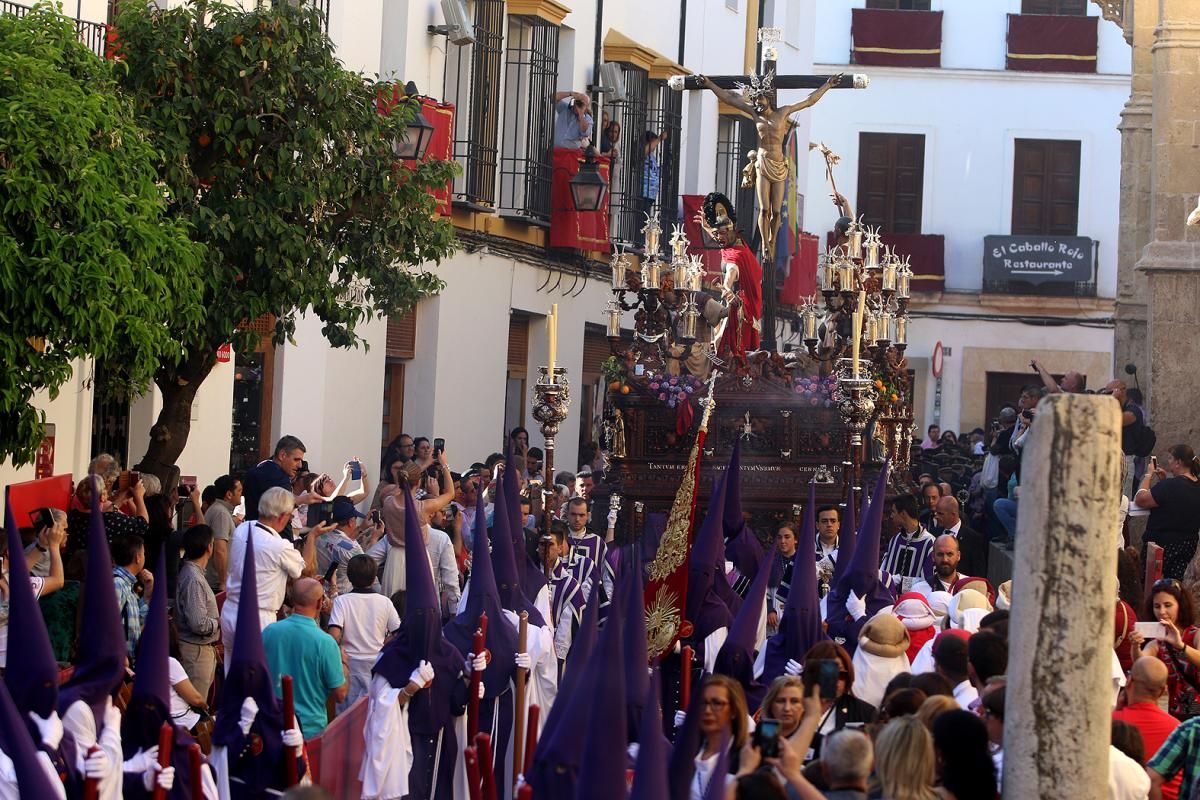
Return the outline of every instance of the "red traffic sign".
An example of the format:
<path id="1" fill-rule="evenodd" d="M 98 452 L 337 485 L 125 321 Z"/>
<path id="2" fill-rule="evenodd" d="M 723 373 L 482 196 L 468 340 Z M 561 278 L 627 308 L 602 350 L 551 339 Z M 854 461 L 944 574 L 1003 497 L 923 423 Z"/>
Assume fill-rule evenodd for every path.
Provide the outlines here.
<path id="1" fill-rule="evenodd" d="M 942 373 L 944 357 L 943 356 L 943 347 L 940 339 L 935 345 L 931 361 L 931 371 L 934 378 L 940 378 Z"/>
<path id="2" fill-rule="evenodd" d="M 227 363 L 231 360 L 232 354 L 232 350 L 231 343 L 224 343 L 217 349 L 216 353 L 217 363 Z"/>

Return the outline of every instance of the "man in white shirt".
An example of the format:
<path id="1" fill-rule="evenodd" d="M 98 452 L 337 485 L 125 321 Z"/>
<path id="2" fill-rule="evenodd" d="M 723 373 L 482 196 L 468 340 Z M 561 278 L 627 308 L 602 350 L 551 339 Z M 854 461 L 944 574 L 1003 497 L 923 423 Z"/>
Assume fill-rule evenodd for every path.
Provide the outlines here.
<path id="1" fill-rule="evenodd" d="M 435 587 L 438 592 L 441 605 L 443 622 L 456 613 L 461 595 L 460 576 L 451 538 L 445 531 L 446 527 L 452 529 L 462 524 L 461 515 L 452 505 L 433 514 L 425 543 L 434 576 Z M 451 509 L 454 516 L 449 520 L 446 512 Z"/>
<path id="2" fill-rule="evenodd" d="M 314 576 L 316 569 L 315 543 L 320 535 L 332 529 L 332 523 L 324 523 L 313 528 L 304 536 L 302 549 L 298 550 L 279 534 L 289 526 L 296 497 L 287 489 L 272 487 L 264 492 L 259 500 L 257 520 L 247 520 L 234 531 L 230 545 L 230 562 L 226 585 L 226 599 L 220 617 L 223 641 L 230 644 L 234 641 L 247 536 L 254 535 L 254 559 L 257 584 L 258 614 L 262 630 L 276 620 L 278 611 L 283 604 L 289 579 Z M 225 649 L 225 666 L 228 671 L 232 646 Z"/>
<path id="3" fill-rule="evenodd" d="M 913 586 L 912 590 L 920 593 L 929 599 L 934 591 L 952 592 L 955 583 L 965 576 L 960 574 L 957 569 L 961 556 L 958 540 L 952 533 L 945 533 L 935 540 L 933 551 L 934 573 L 931 581 L 919 580 Z"/>
<path id="4" fill-rule="evenodd" d="M 328 632 L 340 645 L 347 658 L 350 687 L 347 697 L 339 706 L 339 711 L 349 706 L 370 690 L 371 671 L 387 637 L 400 627 L 400 620 L 392 600 L 373 590 L 377 569 L 372 557 L 359 554 L 350 559 L 347 571 L 352 590 L 335 598 L 329 620 Z"/>
<path id="5" fill-rule="evenodd" d="M 970 710 L 970 706 L 979 698 L 978 692 L 969 680 L 969 661 L 967 640 L 955 635 L 941 635 L 936 640 L 933 647 L 935 671 L 947 679 L 953 687 L 953 695 L 955 700 L 963 710 Z"/>

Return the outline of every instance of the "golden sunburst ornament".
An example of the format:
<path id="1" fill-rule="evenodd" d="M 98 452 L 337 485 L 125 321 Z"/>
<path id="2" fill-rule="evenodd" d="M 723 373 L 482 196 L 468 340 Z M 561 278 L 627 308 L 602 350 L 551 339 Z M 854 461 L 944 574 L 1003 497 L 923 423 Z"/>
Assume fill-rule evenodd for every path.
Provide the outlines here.
<path id="1" fill-rule="evenodd" d="M 658 589 L 653 601 L 645 608 L 648 652 L 653 654 L 665 651 L 673 643 L 681 621 L 681 612 L 678 594 L 665 585 L 661 585 Z"/>

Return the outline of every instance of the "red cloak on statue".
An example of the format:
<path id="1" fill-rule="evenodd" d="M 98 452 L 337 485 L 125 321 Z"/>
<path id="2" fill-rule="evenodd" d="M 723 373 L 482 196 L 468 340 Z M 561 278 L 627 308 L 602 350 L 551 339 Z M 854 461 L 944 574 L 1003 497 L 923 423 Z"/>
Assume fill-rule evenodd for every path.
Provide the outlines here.
<path id="1" fill-rule="evenodd" d="M 736 354 L 740 355 L 759 349 L 760 339 L 760 322 L 762 314 L 762 269 L 751 249 L 740 238 L 737 243 L 721 250 L 722 264 L 728 263 L 737 266 L 738 274 L 735 295 L 738 301 L 736 308 L 732 307 L 717 346 L 717 355 L 721 358 Z"/>

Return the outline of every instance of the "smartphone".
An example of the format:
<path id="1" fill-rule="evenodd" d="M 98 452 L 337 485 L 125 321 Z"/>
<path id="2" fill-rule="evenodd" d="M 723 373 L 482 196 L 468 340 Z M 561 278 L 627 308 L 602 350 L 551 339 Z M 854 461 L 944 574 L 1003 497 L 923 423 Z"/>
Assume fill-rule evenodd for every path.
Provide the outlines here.
<path id="1" fill-rule="evenodd" d="M 1158 468 L 1158 464 L 1156 456 L 1152 455 L 1150 458 L 1152 469 L 1157 470 Z"/>
<path id="2" fill-rule="evenodd" d="M 1135 622 L 1135 630 L 1139 633 L 1146 639 L 1160 639 L 1165 638 L 1166 632 L 1165 626 L 1160 622 Z"/>
<path id="3" fill-rule="evenodd" d="M 180 484 L 177 488 L 178 495 L 180 499 L 187 500 L 190 496 L 191 488 L 185 484 Z"/>
<path id="4" fill-rule="evenodd" d="M 445 439 L 440 437 L 434 438 L 433 447 L 433 451 L 435 458 L 443 452 L 445 448 Z"/>
<path id="5" fill-rule="evenodd" d="M 38 530 L 52 528 L 54 524 L 53 516 L 49 508 L 40 508 L 28 513 L 34 530 Z"/>
<path id="6" fill-rule="evenodd" d="M 376 509 L 370 512 L 370 518 L 373 524 L 377 526 L 381 523 L 381 514 L 379 509 Z"/>
<path id="7" fill-rule="evenodd" d="M 323 581 L 327 584 L 331 584 L 333 580 L 339 565 L 335 560 L 330 565 L 327 571 L 323 577 Z"/>
<path id="8" fill-rule="evenodd" d="M 136 471 L 129 471 L 128 475 L 129 477 L 129 482 L 128 486 L 132 489 L 135 485 L 136 487 L 140 482 L 140 472 Z"/>
<path id="9" fill-rule="evenodd" d="M 361 463 L 356 460 L 350 462 L 350 477 L 354 480 L 361 480 L 362 474 Z"/>
<path id="10" fill-rule="evenodd" d="M 820 660 L 817 672 L 817 680 L 821 699 L 837 699 L 837 685 L 840 666 L 838 661 L 831 659 Z"/>
<path id="11" fill-rule="evenodd" d="M 779 742 L 780 724 L 778 720 L 765 718 L 760 720 L 754 734 L 755 741 L 760 751 L 762 758 L 777 758 L 779 754 Z"/>
<path id="12" fill-rule="evenodd" d="M 321 502 L 308 504 L 306 522 L 308 527 L 312 528 L 325 523 L 329 523 L 333 521 L 333 502 Z"/>

